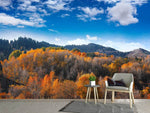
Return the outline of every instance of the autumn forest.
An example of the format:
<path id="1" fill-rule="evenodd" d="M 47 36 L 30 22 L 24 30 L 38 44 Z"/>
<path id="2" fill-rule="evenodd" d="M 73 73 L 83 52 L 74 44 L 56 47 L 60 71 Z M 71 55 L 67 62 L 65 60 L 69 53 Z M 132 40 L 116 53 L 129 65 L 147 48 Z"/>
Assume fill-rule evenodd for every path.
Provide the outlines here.
<path id="1" fill-rule="evenodd" d="M 134 94 L 135 98 L 145 98 L 150 99 L 150 90 L 149 86 L 150 80 L 150 56 L 148 55 L 142 58 L 130 58 L 116 57 L 113 55 L 108 56 L 105 54 L 97 52 L 94 52 L 94 57 L 91 57 L 88 53 L 82 52 L 77 49 L 68 50 L 63 48 L 57 47 L 41 47 L 43 48 L 31 49 L 27 51 L 15 50 L 10 54 L 8 59 L 1 60 L 1 64 L 2 68 L 1 76 L 13 81 L 18 84 L 13 84 L 9 85 L 8 92 L 0 92 L 0 98 L 19 99 L 38 99 L 36 98 L 45 99 L 57 99 L 59 98 L 70 99 L 74 98 L 79 99 L 84 99 L 86 94 L 87 89 L 83 86 L 89 83 L 89 76 L 92 75 L 96 76 L 96 82 L 101 86 L 98 90 L 100 98 L 103 98 L 105 85 L 104 82 L 107 78 L 111 78 L 115 72 L 130 72 L 134 74 Z M 116 93 L 116 98 L 128 98 L 128 95 L 124 94 L 120 94 Z M 111 93 L 107 95 L 111 98 Z"/>

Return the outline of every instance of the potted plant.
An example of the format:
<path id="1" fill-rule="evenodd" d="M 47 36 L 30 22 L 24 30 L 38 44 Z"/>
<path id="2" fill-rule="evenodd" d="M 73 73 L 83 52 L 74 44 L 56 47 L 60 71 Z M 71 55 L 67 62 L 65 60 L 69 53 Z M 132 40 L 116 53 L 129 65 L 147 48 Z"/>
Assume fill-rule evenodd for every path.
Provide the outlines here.
<path id="1" fill-rule="evenodd" d="M 96 85 L 95 81 L 96 79 L 96 77 L 92 75 L 89 77 L 90 83 L 91 87 L 92 86 Z"/>

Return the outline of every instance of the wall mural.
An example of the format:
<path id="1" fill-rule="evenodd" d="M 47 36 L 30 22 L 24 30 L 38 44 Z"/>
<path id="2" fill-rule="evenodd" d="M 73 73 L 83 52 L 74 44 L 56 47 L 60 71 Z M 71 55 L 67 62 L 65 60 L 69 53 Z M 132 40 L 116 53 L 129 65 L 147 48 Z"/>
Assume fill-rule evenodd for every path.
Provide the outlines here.
<path id="1" fill-rule="evenodd" d="M 87 89 L 84 85 L 90 84 L 89 77 L 92 75 L 96 77 L 96 84 L 99 84 L 98 93 L 100 98 L 104 99 L 105 80 L 112 77 L 114 73 L 133 73 L 134 77 L 134 95 L 136 99 L 150 99 L 150 38 L 149 40 L 150 32 L 149 28 L 150 22 L 150 17 L 149 13 L 150 7 L 150 2 L 147 0 L 14 0 L 0 0 L 0 77 L 0 99 L 45 99 L 85 99 L 86 95 Z M 116 93 L 115 98 L 128 98 L 128 94 L 120 93 Z M 108 92 L 108 98 L 111 98 L 111 94 Z"/>

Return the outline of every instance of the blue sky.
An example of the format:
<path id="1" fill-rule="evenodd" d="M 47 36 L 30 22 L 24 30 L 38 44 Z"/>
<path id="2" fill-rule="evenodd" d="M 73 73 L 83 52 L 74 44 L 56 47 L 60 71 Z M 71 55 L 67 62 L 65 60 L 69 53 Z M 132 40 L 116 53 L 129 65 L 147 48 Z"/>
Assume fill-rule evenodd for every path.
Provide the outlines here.
<path id="1" fill-rule="evenodd" d="M 62 45 L 74 44 L 78 45 L 92 43 L 100 44 L 101 45 L 114 48 L 121 51 L 130 51 L 138 48 L 142 48 L 150 50 L 150 16 L 149 12 L 150 8 L 150 4 L 148 0 L 0 0 L 0 38 L 12 40 L 16 39 L 20 36 L 24 36 L 32 38 L 39 41 L 46 41 L 53 44 Z"/>

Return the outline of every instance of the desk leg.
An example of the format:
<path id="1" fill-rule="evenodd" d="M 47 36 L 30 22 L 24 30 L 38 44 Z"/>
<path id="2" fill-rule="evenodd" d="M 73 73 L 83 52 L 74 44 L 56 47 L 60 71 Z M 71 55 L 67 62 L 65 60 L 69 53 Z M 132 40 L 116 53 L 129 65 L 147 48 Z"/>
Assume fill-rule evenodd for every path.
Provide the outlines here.
<path id="1" fill-rule="evenodd" d="M 95 104 L 97 104 L 96 97 L 96 88 L 94 86 L 94 94 Z"/>
<path id="2" fill-rule="evenodd" d="M 89 99 L 90 101 L 91 93 L 91 86 L 89 89 Z"/>
<path id="3" fill-rule="evenodd" d="M 99 99 L 97 88 L 96 86 L 96 88 L 97 100 Z"/>
<path id="4" fill-rule="evenodd" d="M 86 99 L 85 103 L 87 103 L 87 101 L 89 93 L 89 88 L 88 86 L 87 92 Z"/>

